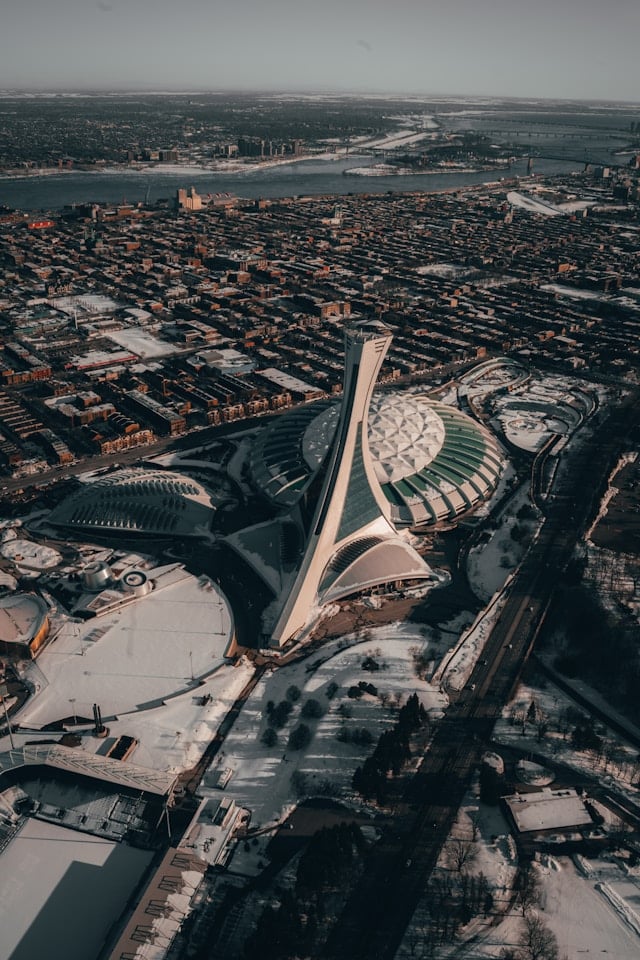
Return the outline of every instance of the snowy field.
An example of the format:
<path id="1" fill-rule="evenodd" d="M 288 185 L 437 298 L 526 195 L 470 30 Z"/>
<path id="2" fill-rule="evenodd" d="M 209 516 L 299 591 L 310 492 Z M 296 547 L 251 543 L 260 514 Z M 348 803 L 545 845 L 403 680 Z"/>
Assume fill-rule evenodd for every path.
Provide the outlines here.
<path id="1" fill-rule="evenodd" d="M 528 485 L 524 484 L 515 495 L 511 497 L 497 518 L 498 527 L 491 535 L 489 541 L 471 550 L 468 558 L 467 573 L 470 584 L 475 594 L 486 604 L 498 590 L 503 588 L 509 575 L 514 571 L 524 557 L 527 547 L 535 533 L 537 525 L 537 520 L 518 520 L 517 513 L 524 506 L 530 506 L 528 491 Z M 511 534 L 516 523 L 524 531 L 522 540 L 516 541 Z"/>
<path id="2" fill-rule="evenodd" d="M 409 624 L 394 624 L 371 630 L 369 639 L 345 638 L 325 645 L 314 660 L 307 660 L 281 668 L 264 676 L 253 692 L 225 743 L 224 753 L 219 756 L 219 769 L 232 768 L 233 775 L 225 791 L 240 805 L 252 811 L 252 827 L 277 824 L 292 808 L 296 795 L 290 782 L 296 770 L 308 777 L 308 794 L 313 795 L 321 782 L 328 781 L 337 793 L 350 793 L 352 772 L 373 750 L 373 744 L 363 747 L 337 741 L 336 735 L 343 722 L 351 729 L 366 727 L 375 741 L 383 730 L 393 724 L 399 697 L 403 701 L 415 691 L 431 716 L 440 716 L 447 700 L 440 691 L 414 675 L 411 647 L 416 647 L 427 656 L 432 646 L 419 627 Z M 288 688 L 294 685 L 300 689 L 301 695 L 285 727 L 278 732 L 278 742 L 272 749 L 262 745 L 260 738 L 266 727 L 267 701 L 277 703 L 286 697 Z M 313 738 L 307 750 L 296 751 L 287 748 L 288 735 L 301 721 L 301 707 L 311 697 L 322 705 L 323 717 L 304 721 L 313 730 Z M 362 680 L 374 684 L 378 691 L 378 697 L 367 695 L 358 700 L 347 698 L 347 689 Z M 370 654 L 381 664 L 377 672 L 362 670 L 362 662 Z M 331 700 L 327 695 L 328 684 L 336 682 L 340 687 Z M 214 767 L 203 786 L 212 785 L 219 770 Z M 340 715 L 341 703 L 353 713 L 346 720 Z M 340 649 L 348 641 L 354 641 L 354 645 Z"/>
<path id="3" fill-rule="evenodd" d="M 112 923 L 116 920 L 152 857 L 151 853 L 30 818 L 0 856 L 0 960 L 32 960 L 39 957 L 49 960 L 89 960 L 96 956 Z M 73 905 L 73 922 L 69 923 L 69 905 Z"/>
<path id="4" fill-rule="evenodd" d="M 513 191 L 507 194 L 507 200 L 512 206 L 527 210 L 527 211 L 549 217 L 553 217 L 562 215 L 563 211 L 552 204 L 548 202 Z"/>
<path id="5" fill-rule="evenodd" d="M 590 862 L 582 860 L 588 870 L 593 870 L 593 875 L 584 877 L 569 857 L 546 857 L 535 868 L 541 884 L 542 898 L 541 918 L 557 937 L 560 957 L 575 960 L 592 957 L 608 957 L 617 960 L 636 960 L 640 955 L 640 935 L 633 929 L 636 922 L 640 931 L 640 918 L 637 913 L 640 890 L 637 876 L 629 877 L 625 868 L 619 863 L 601 860 Z M 517 946 L 523 921 L 518 911 L 509 915 L 497 926 L 478 935 L 467 956 L 475 958 L 498 958 L 505 947 Z M 444 957 L 448 955 L 444 950 L 440 956 Z"/>
<path id="6" fill-rule="evenodd" d="M 477 789 L 466 796 L 449 839 L 470 844 L 473 854 L 465 871 L 469 875 L 484 876 L 492 893 L 496 911 L 508 908 L 511 887 L 517 868 L 517 858 L 516 849 L 506 820 L 499 808 L 480 803 L 476 797 Z M 397 955 L 397 960 L 408 960 L 422 955 L 419 948 L 429 922 L 430 899 L 426 896 L 419 904 L 406 930 Z M 475 938 L 474 945 L 480 940 L 483 944 L 487 935 L 487 920 L 476 918 L 463 931 L 465 939 Z M 453 871 L 446 843 L 440 854 L 436 875 L 445 878 Z M 463 954 L 459 944 L 451 949 L 443 947 L 436 957 L 458 956 L 467 958 L 493 955 L 474 951 Z"/>
<path id="7" fill-rule="evenodd" d="M 567 960 L 582 960 L 583 956 L 608 956 L 620 960 L 637 960 L 640 952 L 640 867 L 629 867 L 628 861 L 618 854 L 606 854 L 602 858 L 588 860 L 578 854 L 574 857 L 542 855 L 533 867 L 540 886 L 539 914 L 558 939 L 560 957 Z M 454 943 L 438 948 L 433 956 L 438 960 L 463 957 L 473 960 L 503 957 L 503 951 L 518 946 L 522 930 L 521 909 L 510 904 L 511 890 L 518 864 L 516 849 L 509 827 L 500 809 L 478 802 L 476 788 L 466 797 L 451 833 L 449 843 L 462 842 L 471 845 L 473 853 L 464 869 L 467 875 L 485 876 L 493 896 L 495 913 L 504 913 L 504 919 L 491 922 L 479 916 L 461 929 L 459 939 Z M 429 901 L 425 899 L 418 907 L 406 932 L 397 956 L 401 960 L 422 955 L 419 949 L 429 925 Z M 437 872 L 445 878 L 455 870 L 446 843 L 440 855 Z"/>

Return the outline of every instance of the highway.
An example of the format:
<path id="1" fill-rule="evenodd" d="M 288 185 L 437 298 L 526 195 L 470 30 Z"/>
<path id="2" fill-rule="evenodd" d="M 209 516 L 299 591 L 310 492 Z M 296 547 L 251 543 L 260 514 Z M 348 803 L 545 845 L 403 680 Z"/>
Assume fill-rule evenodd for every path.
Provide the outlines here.
<path id="1" fill-rule="evenodd" d="M 394 957 L 407 926 L 421 898 L 472 777 L 489 742 L 495 722 L 513 692 L 545 618 L 557 584 L 589 519 L 596 507 L 610 471 L 635 425 L 638 396 L 637 391 L 600 421 L 592 437 L 583 440 L 566 458 L 564 469 L 557 476 L 541 530 L 512 581 L 503 608 L 465 689 L 455 696 L 444 718 L 440 723 L 419 770 L 403 797 L 396 803 L 390 828 L 372 850 L 363 877 L 352 892 L 320 955 L 328 960 L 388 960 Z"/>

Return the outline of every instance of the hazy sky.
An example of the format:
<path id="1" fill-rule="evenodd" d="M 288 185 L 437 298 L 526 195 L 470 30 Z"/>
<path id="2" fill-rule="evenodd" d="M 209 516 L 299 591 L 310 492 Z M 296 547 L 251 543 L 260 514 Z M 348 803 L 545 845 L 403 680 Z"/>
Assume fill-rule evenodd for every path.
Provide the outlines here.
<path id="1" fill-rule="evenodd" d="M 0 88 L 95 88 L 325 90 L 436 93 L 640 100 L 640 0 L 261 0 L 0 0 Z"/>

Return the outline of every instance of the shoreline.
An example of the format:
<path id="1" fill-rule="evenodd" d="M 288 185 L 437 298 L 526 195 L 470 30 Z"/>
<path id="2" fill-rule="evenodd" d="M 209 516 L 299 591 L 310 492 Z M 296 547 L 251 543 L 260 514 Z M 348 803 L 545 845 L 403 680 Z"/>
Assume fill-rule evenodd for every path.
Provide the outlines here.
<path id="1" fill-rule="evenodd" d="M 343 161 L 346 157 L 345 153 L 323 151 L 316 154 L 307 154 L 303 156 L 264 159 L 256 162 L 222 161 L 208 165 L 194 163 L 156 164 L 137 165 L 121 164 L 88 169 L 78 168 L 38 168 L 31 171 L 9 172 L 0 172 L 0 180 L 20 180 L 27 181 L 77 175 L 100 176 L 180 176 L 187 173 L 193 176 L 221 175 L 226 176 L 230 175 L 241 176 L 283 166 L 316 161 L 329 163 Z M 354 161 L 367 156 L 367 154 L 353 154 Z"/>
<path id="2" fill-rule="evenodd" d="M 415 169 L 408 167 L 384 167 L 373 165 L 368 167 L 357 167 L 343 171 L 343 175 L 347 176 L 368 177 L 388 177 L 446 175 L 490 173 L 494 171 L 508 171 L 512 168 L 508 165 L 485 167 L 466 167 L 444 168 Z"/>

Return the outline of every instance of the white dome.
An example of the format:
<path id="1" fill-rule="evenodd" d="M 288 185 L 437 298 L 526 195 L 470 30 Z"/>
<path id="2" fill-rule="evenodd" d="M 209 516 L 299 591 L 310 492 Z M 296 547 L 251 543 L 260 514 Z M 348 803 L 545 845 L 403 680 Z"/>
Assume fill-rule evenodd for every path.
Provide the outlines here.
<path id="1" fill-rule="evenodd" d="M 371 400 L 368 419 L 368 441 L 376 477 L 390 506 L 392 521 L 397 524 L 420 524 L 449 520 L 475 506 L 495 489 L 502 469 L 503 455 L 493 436 L 482 426 L 454 407 L 433 400 L 424 394 L 398 391 L 378 394 Z M 256 486 L 270 499 L 284 506 L 291 506 L 303 492 L 326 455 L 338 423 L 340 404 L 336 401 L 320 401 L 312 407 L 299 408 L 279 418 L 260 433 L 252 453 L 251 468 Z"/>
<path id="2" fill-rule="evenodd" d="M 400 480 L 407 476 L 418 472 L 430 463 L 440 451 L 446 436 L 444 424 L 433 408 L 426 405 L 419 397 L 397 393 L 374 396 L 370 405 L 368 439 L 377 479 L 381 483 Z M 340 411 L 338 404 L 320 412 L 306 430 L 302 443 L 304 457 L 310 468 L 315 469 L 320 465 L 335 430 Z"/>

